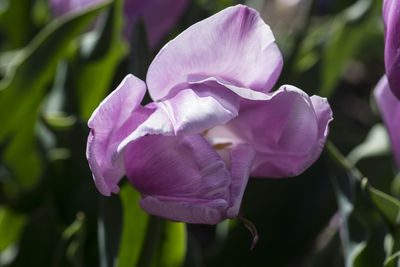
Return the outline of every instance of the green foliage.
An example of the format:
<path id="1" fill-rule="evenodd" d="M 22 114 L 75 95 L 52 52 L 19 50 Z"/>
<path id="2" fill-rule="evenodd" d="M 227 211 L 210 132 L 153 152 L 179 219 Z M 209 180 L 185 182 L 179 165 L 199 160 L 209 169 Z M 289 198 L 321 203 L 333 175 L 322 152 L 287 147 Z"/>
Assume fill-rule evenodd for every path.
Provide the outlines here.
<path id="1" fill-rule="evenodd" d="M 123 224 L 118 259 L 118 266 L 150 266 L 170 267 L 181 266 L 185 257 L 186 247 L 186 227 L 184 223 L 164 222 L 158 218 L 151 217 L 140 208 L 138 201 L 140 194 L 133 188 L 127 184 L 122 187 L 120 193 L 123 212 Z M 160 237 L 156 237 L 158 232 Z"/>
<path id="2" fill-rule="evenodd" d="M 126 46 L 122 39 L 122 1 L 118 0 L 113 2 L 112 6 L 107 11 L 101 25 L 98 26 L 95 31 L 87 33 L 82 40 L 80 53 L 72 60 L 70 70 L 71 85 L 75 88 L 78 100 L 79 112 L 86 120 L 105 96 L 110 86 L 119 62 L 126 55 Z"/>
<path id="3" fill-rule="evenodd" d="M 362 159 L 367 157 L 371 157 L 383 155 L 388 155 L 390 152 L 390 144 L 389 137 L 385 128 L 382 124 L 378 124 L 372 127 L 365 140 L 365 141 L 356 147 L 348 154 L 347 158 L 354 164 L 355 164 Z"/>
<path id="4" fill-rule="evenodd" d="M 366 46 L 369 40 L 374 40 L 376 36 L 380 36 L 382 31 L 380 13 L 377 11 L 370 10 L 371 15 L 363 17 L 362 15 L 342 16 L 338 16 L 331 23 L 331 35 L 323 54 L 322 59 L 322 75 L 321 79 L 322 83 L 319 94 L 322 96 L 330 96 L 345 70 L 346 64 L 353 58 L 354 58 L 358 51 L 362 49 L 362 46 Z M 371 0 L 360 0 L 354 5 L 361 4 L 372 6 Z M 351 14 L 350 10 L 346 10 L 345 14 Z M 364 11 L 368 11 L 367 7 Z"/>
<path id="5" fill-rule="evenodd" d="M 31 14 L 32 6 L 32 0 L 2 0 L 0 3 L 0 31 L 6 41 L 3 45 L 8 49 L 14 49 L 19 48 L 27 44 L 28 41 L 32 38 L 35 31 L 35 26 L 33 23 Z M 21 27 L 15 27 L 15 25 L 21 25 Z"/>
<path id="6" fill-rule="evenodd" d="M 44 28 L 26 47 L 17 52 L 11 60 L 9 68 L 0 84 L 0 118 L 2 125 L 0 132 L 0 142 L 6 147 L 3 158 L 15 180 L 6 189 L 8 195 L 14 196 L 14 192 L 28 189 L 35 185 L 41 173 L 41 166 L 40 157 L 37 153 L 34 132 L 39 106 L 44 96 L 46 88 L 54 75 L 54 71 L 59 59 L 65 55 L 72 40 L 80 33 L 99 11 L 109 4 L 104 4 L 90 10 L 55 20 Z M 22 152 L 25 157 L 20 157 Z"/>
<path id="7" fill-rule="evenodd" d="M 121 33 L 125 22 L 123 18 L 124 0 L 109 1 L 76 13 L 53 19 L 47 0 L 2 0 L 0 4 L 0 217 L 0 266 L 159 266 L 163 267 L 192 266 L 357 266 L 400 266 L 400 174 L 393 164 L 388 136 L 369 104 L 370 91 L 383 73 L 383 27 L 381 11 L 382 0 L 331 1 L 321 8 L 319 1 L 314 1 L 303 27 L 293 35 L 290 29 L 283 33 L 289 43 L 282 51 L 285 59 L 283 82 L 329 97 L 335 118 L 330 131 L 331 141 L 321 159 L 302 175 L 291 179 L 250 179 L 242 205 L 243 216 L 255 224 L 261 237 L 259 243 L 250 252 L 251 236 L 239 220 L 225 221 L 216 226 L 192 225 L 167 221 L 147 214 L 139 207 L 140 194 L 123 179 L 120 184 L 121 190 L 118 195 L 103 197 L 96 191 L 85 156 L 85 148 L 88 131 L 86 121 L 100 102 L 128 72 L 144 80 L 149 65 L 156 52 L 149 49 L 143 19 L 136 22 L 131 40 L 126 41 Z M 194 0 L 169 37 L 173 37 L 192 24 L 228 6 L 245 2 L 233 0 Z M 352 79 L 352 65 L 355 61 L 362 71 L 356 79 Z M 265 5 L 263 0 L 244 1 L 262 10 Z M 142 103 L 150 101 L 147 95 Z"/>
<path id="8" fill-rule="evenodd" d="M 164 228 L 164 232 L 162 236 L 160 244 L 156 252 L 156 255 L 153 261 L 152 266 L 169 267 L 177 267 L 182 265 L 185 258 L 186 248 L 186 225 L 183 223 L 170 222 L 166 222 Z"/>
<path id="9" fill-rule="evenodd" d="M 400 264 L 400 251 L 398 251 L 398 252 L 394 254 L 389 258 L 385 261 L 384 266 L 387 267 L 398 267 Z"/>
<path id="10" fill-rule="evenodd" d="M 122 236 L 121 241 L 118 259 L 118 267 L 127 266 L 135 266 L 138 261 L 145 237 L 147 226 L 148 219 L 149 215 L 141 210 L 138 203 L 138 199 L 140 198 L 140 194 L 132 187 L 128 185 L 126 185 L 121 188 L 121 192 L 120 192 L 123 210 L 124 211 L 123 220 Z M 133 247 L 132 244 L 137 244 Z"/>
<path id="11" fill-rule="evenodd" d="M 23 214 L 18 214 L 7 208 L 3 207 L 0 210 L 0 237 L 1 235 L 0 244 L 0 253 L 7 249 L 11 245 L 18 241 L 21 232 L 25 224 L 26 218 Z"/>

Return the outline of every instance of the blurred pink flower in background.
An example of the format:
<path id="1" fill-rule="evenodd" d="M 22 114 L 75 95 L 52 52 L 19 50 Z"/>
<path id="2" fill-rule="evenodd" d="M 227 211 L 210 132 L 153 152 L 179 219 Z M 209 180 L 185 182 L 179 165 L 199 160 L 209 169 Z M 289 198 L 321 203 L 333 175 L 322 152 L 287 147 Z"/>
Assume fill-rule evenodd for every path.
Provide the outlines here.
<path id="1" fill-rule="evenodd" d="M 133 28 L 134 25 L 138 18 L 142 18 L 144 21 L 147 33 L 149 44 L 151 48 L 155 48 L 166 35 L 171 31 L 183 14 L 191 0 L 124 0 L 124 11 L 125 19 L 123 32 L 125 37 L 130 40 Z M 51 5 L 53 13 L 57 16 L 63 15 L 67 13 L 78 11 L 103 2 L 108 0 L 51 0 Z"/>
<path id="2" fill-rule="evenodd" d="M 147 32 L 148 41 L 151 48 L 155 48 L 160 42 L 174 27 L 183 14 L 191 0 L 125 0 L 124 5 L 124 12 L 126 20 L 124 30 L 124 35 L 129 39 L 133 29 L 134 24 L 138 18 L 143 18 Z"/>
<path id="3" fill-rule="evenodd" d="M 390 88 L 393 94 L 400 100 L 400 1 L 396 0 L 384 0 L 383 7 L 383 15 L 385 26 L 385 61 L 386 75 L 387 75 Z"/>
<path id="4" fill-rule="evenodd" d="M 332 112 L 326 99 L 316 96 L 309 97 L 306 93 L 291 85 L 285 85 L 273 92 L 269 92 L 277 80 L 282 68 L 282 57 L 269 26 L 265 24 L 256 11 L 245 6 L 239 5 L 224 10 L 190 27 L 163 47 L 150 65 L 145 82 L 129 74 L 114 91 L 105 99 L 93 113 L 88 123 L 91 130 L 88 140 L 87 156 L 96 186 L 103 195 L 119 192 L 118 182 L 125 174 L 128 180 L 142 195 L 139 204 L 146 212 L 176 221 L 195 223 L 215 224 L 226 218 L 237 217 L 249 176 L 277 178 L 298 175 L 311 165 L 320 155 L 328 134 L 328 125 L 332 118 Z M 146 83 L 153 102 L 145 106 L 140 105 L 146 90 Z"/>
<path id="5" fill-rule="evenodd" d="M 107 2 L 107 0 L 51 0 L 50 2 L 52 11 L 56 16 L 60 16 L 68 13 L 80 11 L 80 10 L 91 7 L 91 6 L 105 2 Z"/>
<path id="6" fill-rule="evenodd" d="M 392 93 L 389 86 L 388 80 L 386 75 L 381 78 L 374 91 L 374 95 L 377 101 L 380 110 L 391 140 L 392 145 L 392 149 L 398 166 L 400 166 L 400 102 Z"/>
<path id="7" fill-rule="evenodd" d="M 400 1 L 394 0 L 385 0 L 383 3 L 383 16 L 385 24 L 385 60 L 386 74 L 379 82 L 374 91 L 374 94 L 382 116 L 388 130 L 392 145 L 393 152 L 398 166 L 400 166 L 400 85 Z"/>

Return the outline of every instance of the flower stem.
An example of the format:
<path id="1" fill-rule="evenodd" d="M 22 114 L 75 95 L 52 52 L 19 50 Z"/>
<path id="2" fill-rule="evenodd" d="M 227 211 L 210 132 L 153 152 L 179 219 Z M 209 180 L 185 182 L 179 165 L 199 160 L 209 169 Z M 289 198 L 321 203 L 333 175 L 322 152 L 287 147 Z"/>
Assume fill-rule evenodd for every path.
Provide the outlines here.
<path id="1" fill-rule="evenodd" d="M 337 164 L 349 172 L 351 178 L 355 179 L 356 181 L 361 182 L 365 177 L 358 168 L 341 153 L 331 141 L 327 140 L 326 145 L 326 150 L 331 159 L 333 159 L 335 162 Z"/>
<path id="2" fill-rule="evenodd" d="M 164 224 L 165 220 L 161 218 L 154 216 L 149 217 L 148 225 L 146 233 L 146 238 L 142 248 L 141 253 L 137 266 L 150 267 L 156 250 L 160 241 L 162 233 L 164 229 Z"/>

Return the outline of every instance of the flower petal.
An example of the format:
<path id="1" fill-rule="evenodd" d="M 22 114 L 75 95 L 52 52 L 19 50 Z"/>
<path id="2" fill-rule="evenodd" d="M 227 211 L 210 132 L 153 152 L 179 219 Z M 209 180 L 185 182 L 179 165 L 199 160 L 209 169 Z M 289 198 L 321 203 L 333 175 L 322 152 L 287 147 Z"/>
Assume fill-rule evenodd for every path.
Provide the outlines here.
<path id="1" fill-rule="evenodd" d="M 208 224 L 212 225 L 220 222 L 225 218 L 218 208 L 213 207 L 221 206 L 225 207 L 227 202 L 211 201 L 204 203 L 198 203 L 195 205 L 191 203 L 179 202 L 168 202 L 160 200 L 157 197 L 147 196 L 139 200 L 139 204 L 143 210 L 150 214 L 156 215 L 173 221 L 183 222 L 197 224 Z"/>
<path id="2" fill-rule="evenodd" d="M 147 82 L 150 94 L 155 101 L 166 97 L 170 92 L 177 88 L 187 88 L 188 76 L 193 75 L 204 78 L 213 77 L 227 81 L 233 85 L 251 89 L 257 91 L 266 92 L 270 90 L 279 76 L 282 66 L 282 57 L 269 26 L 265 24 L 256 11 L 245 6 L 240 5 L 228 8 L 208 18 L 193 25 L 167 44 L 158 54 L 150 66 L 147 75 Z"/>
<path id="3" fill-rule="evenodd" d="M 396 0 L 385 0 L 383 4 L 383 14 L 385 25 L 385 62 L 386 72 L 391 91 L 400 100 L 400 1 Z"/>
<path id="4" fill-rule="evenodd" d="M 220 143 L 245 144 L 253 144 L 257 152 L 254 161 L 251 175 L 263 177 L 285 177 L 299 175 L 316 160 L 322 151 L 328 132 L 328 124 L 332 118 L 332 114 L 329 105 L 326 100 L 315 96 L 311 98 L 301 90 L 293 86 L 285 85 L 275 92 L 269 95 L 270 99 L 263 101 L 242 101 L 239 116 L 223 126 L 217 126 L 210 130 L 205 137 L 213 146 Z"/>
<path id="5" fill-rule="evenodd" d="M 209 77 L 205 79 L 201 79 L 201 77 L 197 77 L 194 75 L 189 75 L 188 78 L 188 82 L 191 87 L 194 88 L 198 85 L 205 85 L 217 87 L 224 87 L 228 89 L 242 98 L 248 99 L 251 100 L 267 100 L 271 98 L 271 96 L 265 93 L 252 90 L 252 89 L 245 88 L 240 86 L 236 86 L 226 81 L 225 81 L 221 78 Z"/>
<path id="6" fill-rule="evenodd" d="M 392 144 L 393 152 L 398 166 L 400 166 L 400 118 L 400 102 L 392 93 L 389 86 L 387 77 L 383 76 L 377 85 L 374 91 L 374 95 L 378 104 L 380 110 L 384 121 L 388 130 L 389 134 Z"/>
<path id="7" fill-rule="evenodd" d="M 106 0 L 78 0 L 80 1 L 72 0 L 50 0 L 50 3 L 52 11 L 56 16 L 60 16 L 68 13 L 75 12 L 88 8 L 97 4 L 99 4 L 108 1 Z"/>
<path id="8" fill-rule="evenodd" d="M 147 212 L 173 220 L 195 223 L 214 223 L 214 220 L 221 220 L 228 206 L 229 194 L 230 174 L 222 160 L 215 151 L 204 139 L 201 135 L 185 136 L 172 136 L 150 135 L 141 138 L 129 144 L 125 151 L 125 160 L 126 172 L 129 182 L 143 195 L 142 208 Z M 180 209 L 174 212 L 172 207 L 180 206 Z M 200 209 L 200 213 L 194 212 Z"/>
<path id="9" fill-rule="evenodd" d="M 151 104 L 147 106 L 157 110 L 134 131 L 121 142 L 118 148 L 118 153 L 122 152 L 128 144 L 143 136 L 151 134 L 160 134 L 165 136 L 189 134 L 195 134 L 200 133 L 216 125 L 225 123 L 233 118 L 237 116 L 240 98 L 224 87 L 216 88 L 210 86 L 198 85 L 195 92 L 191 89 L 185 89 L 180 91 L 172 98 Z"/>
<path id="10" fill-rule="evenodd" d="M 255 154 L 255 150 L 253 146 L 247 145 L 239 145 L 232 148 L 230 152 L 230 168 L 232 179 L 229 192 L 230 192 L 230 206 L 227 212 L 227 218 L 235 218 L 239 213 L 241 203 L 245 189 L 246 188 L 251 168 Z"/>
<path id="11" fill-rule="evenodd" d="M 142 81 L 129 74 L 121 83 L 116 90 L 111 93 L 107 98 L 103 100 L 99 106 L 93 113 L 87 124 L 91 129 L 88 140 L 86 153 L 96 186 L 101 193 L 105 195 L 110 195 L 112 191 L 115 193 L 119 191 L 117 184 L 119 180 L 124 174 L 124 170 L 121 162 L 115 162 L 114 159 L 118 144 L 132 131 L 152 114 L 152 110 L 141 107 L 140 104 L 146 90 L 145 85 Z"/>

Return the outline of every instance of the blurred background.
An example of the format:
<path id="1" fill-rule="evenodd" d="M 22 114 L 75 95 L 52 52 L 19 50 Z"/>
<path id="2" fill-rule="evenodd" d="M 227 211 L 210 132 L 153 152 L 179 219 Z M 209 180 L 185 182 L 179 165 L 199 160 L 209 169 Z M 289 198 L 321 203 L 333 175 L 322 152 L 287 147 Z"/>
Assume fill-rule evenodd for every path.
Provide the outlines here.
<path id="1" fill-rule="evenodd" d="M 384 72 L 384 29 L 382 17 L 382 0 L 188 0 L 182 6 L 171 26 L 156 38 L 149 35 L 150 27 L 145 10 L 138 12 L 128 34 L 123 34 L 128 20 L 123 0 L 101 1 L 79 7 L 67 6 L 68 1 L 24 0 L 0 0 L 0 266 L 384 266 L 400 266 L 400 219 L 400 177 L 393 161 L 389 141 L 371 92 Z M 311 94 L 317 94 L 328 98 L 334 113 L 328 145 L 319 160 L 301 176 L 284 179 L 250 179 L 242 204 L 243 215 L 255 225 L 259 234 L 259 243 L 250 251 L 251 235 L 239 220 L 227 220 L 215 226 L 164 222 L 160 229 L 159 243 L 149 242 L 155 230 L 149 230 L 153 220 L 139 208 L 137 200 L 140 196 L 131 186 L 122 182 L 120 194 L 104 198 L 95 188 L 85 155 L 88 132 L 87 120 L 100 101 L 115 88 L 128 72 L 143 79 L 151 61 L 165 43 L 191 25 L 227 7 L 240 3 L 245 4 L 258 10 L 273 31 L 284 58 L 284 68 L 276 87 L 282 84 L 292 84 Z M 368 176 L 368 186 L 360 179 Z"/>

